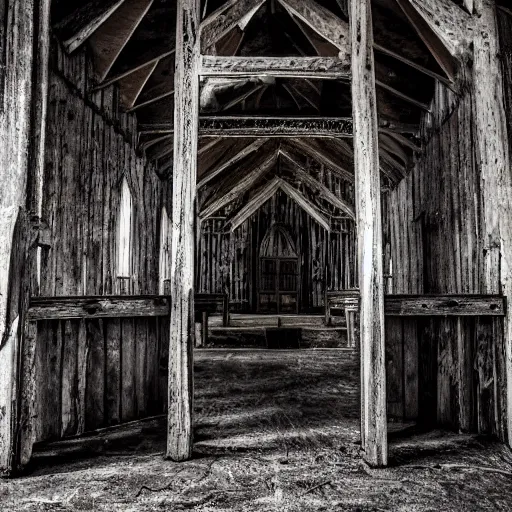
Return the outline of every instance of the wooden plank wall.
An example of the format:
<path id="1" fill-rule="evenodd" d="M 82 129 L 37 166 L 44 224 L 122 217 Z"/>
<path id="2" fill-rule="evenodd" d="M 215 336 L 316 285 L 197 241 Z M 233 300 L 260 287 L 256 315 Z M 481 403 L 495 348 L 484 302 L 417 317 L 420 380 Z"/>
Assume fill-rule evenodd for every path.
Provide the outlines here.
<path id="1" fill-rule="evenodd" d="M 203 222 L 200 238 L 197 284 L 201 293 L 229 293 L 231 309 L 235 311 L 252 312 L 256 311 L 256 298 L 258 278 L 259 252 L 260 245 L 273 221 L 280 223 L 287 228 L 299 253 L 299 260 L 301 276 L 299 308 L 301 312 L 322 311 L 326 284 L 330 292 L 357 287 L 355 233 L 355 223 L 349 219 L 333 219 L 331 236 L 285 194 L 280 191 L 261 207 L 258 212 L 243 224 L 232 234 L 225 228 L 225 218 L 213 218 Z M 323 183 L 337 195 L 351 202 L 353 198 L 352 186 L 347 184 L 327 171 L 322 174 Z M 327 268 L 327 257 L 330 263 Z"/>
<path id="2" fill-rule="evenodd" d="M 459 97 L 443 86 L 438 84 L 431 114 L 425 118 L 422 128 L 422 137 L 427 143 L 412 172 L 394 189 L 384 196 L 386 269 L 393 275 L 387 286 L 390 293 L 483 293 L 481 256 L 484 246 L 480 230 L 480 178 L 474 139 L 472 93 L 466 89 Z M 502 318 L 459 318 L 405 319 L 387 318 L 387 337 L 388 407 L 390 416 L 418 417 L 422 423 L 441 425 L 455 429 L 496 435 L 503 440 L 505 435 L 505 385 Z"/>
<path id="3" fill-rule="evenodd" d="M 54 42 L 50 79 L 47 145 L 45 168 L 43 217 L 50 227 L 52 246 L 42 254 L 40 294 L 44 296 L 131 294 L 157 294 L 159 281 L 160 220 L 163 205 L 171 212 L 169 185 L 158 178 L 153 169 L 136 150 L 136 118 L 118 111 L 117 90 L 113 87 L 90 94 L 93 79 L 91 63 L 85 51 L 79 51 L 70 58 Z M 37 368 L 41 381 L 37 441 L 81 432 L 162 412 L 166 401 L 166 371 L 168 343 L 168 329 L 161 328 L 162 319 L 137 319 L 39 322 Z M 116 274 L 117 223 L 122 180 L 125 175 L 130 187 L 134 206 L 133 247 L 133 277 L 125 282 L 122 290 Z"/>

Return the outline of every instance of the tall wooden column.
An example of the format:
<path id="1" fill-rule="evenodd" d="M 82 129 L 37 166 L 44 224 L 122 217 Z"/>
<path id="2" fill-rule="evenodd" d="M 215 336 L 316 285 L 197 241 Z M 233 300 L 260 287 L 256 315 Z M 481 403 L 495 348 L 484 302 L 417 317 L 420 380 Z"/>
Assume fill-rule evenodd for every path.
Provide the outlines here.
<path id="1" fill-rule="evenodd" d="M 200 0 L 177 0 L 176 61 L 175 90 L 173 193 L 171 271 L 171 297 L 172 301 L 170 327 L 168 413 L 167 457 L 176 461 L 183 461 L 192 457 L 193 368 L 194 306 L 195 215 L 198 131 L 199 123 L 199 42 Z"/>
<path id="2" fill-rule="evenodd" d="M 504 353 L 507 388 L 507 420 L 508 442 L 512 447 L 512 201 L 512 173 L 505 115 L 503 75 L 500 63 L 499 39 L 497 25 L 495 0 L 476 0 L 475 5 L 475 21 L 476 25 L 474 47 L 473 79 L 475 114 L 475 134 L 477 141 L 478 162 L 481 174 L 483 251 L 483 293 L 501 293 L 507 297 L 508 304 L 505 322 L 504 346 L 499 346 L 497 353 Z"/>
<path id="3" fill-rule="evenodd" d="M 362 406 L 361 436 L 366 460 L 372 466 L 385 466 L 387 462 L 386 378 L 385 371 L 384 308 L 383 257 L 382 238 L 381 193 L 379 168 L 378 127 L 374 66 L 371 0 L 351 0 L 352 77 L 355 171 L 360 292 L 361 296 L 360 319 L 362 388 L 361 392 Z"/>
<path id="4" fill-rule="evenodd" d="M 8 0 L 0 10 L 5 27 L 5 44 L 3 78 L 0 82 L 0 474 L 11 475 L 24 466 L 31 457 L 33 438 L 33 405 L 36 386 L 33 373 L 36 338 L 33 331 L 25 328 L 25 315 L 33 282 L 31 272 L 35 265 L 35 250 L 37 243 L 37 220 L 41 215 L 42 174 L 44 158 L 44 135 L 46 127 L 47 80 L 49 45 L 50 0 Z"/>

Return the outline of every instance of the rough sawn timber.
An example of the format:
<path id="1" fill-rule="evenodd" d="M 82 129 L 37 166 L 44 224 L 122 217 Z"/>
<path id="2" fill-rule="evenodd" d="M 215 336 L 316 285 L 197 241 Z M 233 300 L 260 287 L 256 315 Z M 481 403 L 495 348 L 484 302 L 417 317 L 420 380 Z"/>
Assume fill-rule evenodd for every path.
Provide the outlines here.
<path id="1" fill-rule="evenodd" d="M 178 0 L 177 5 L 175 90 L 173 192 L 171 268 L 171 297 L 169 369 L 167 457 L 175 461 L 183 461 L 191 458 L 193 437 L 192 425 L 194 320 L 194 295 L 196 188 L 198 135 L 199 123 L 199 65 L 200 51 L 199 38 L 200 0 Z"/>
<path id="2" fill-rule="evenodd" d="M 377 109 L 371 4 L 370 0 L 351 1 L 352 79 L 353 113 L 355 130 L 354 141 L 356 200 L 361 299 L 360 320 L 362 391 L 361 431 L 365 460 L 372 466 L 387 466 L 386 370 L 385 360 L 384 297 L 381 198 Z"/>
<path id="3" fill-rule="evenodd" d="M 230 77 L 273 76 L 283 78 L 340 79 L 349 80 L 351 75 L 350 68 L 350 60 L 344 61 L 336 57 L 234 57 L 212 56 L 202 56 L 200 76 Z"/>

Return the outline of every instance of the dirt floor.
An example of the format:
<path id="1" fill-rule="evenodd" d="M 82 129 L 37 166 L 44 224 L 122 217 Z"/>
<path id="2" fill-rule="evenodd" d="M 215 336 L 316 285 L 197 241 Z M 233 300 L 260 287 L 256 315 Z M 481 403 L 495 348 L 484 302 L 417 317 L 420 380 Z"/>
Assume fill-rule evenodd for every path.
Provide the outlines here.
<path id="1" fill-rule="evenodd" d="M 375 471 L 362 462 L 358 442 L 358 366 L 351 352 L 339 350 L 263 351 L 253 350 L 201 350 L 196 352 L 196 452 L 193 461 L 179 464 L 163 460 L 165 421 L 159 418 L 80 441 L 73 440 L 50 446 L 36 454 L 31 472 L 26 477 L 11 481 L 0 481 L 0 511 L 58 511 L 79 510 L 102 511 L 262 511 L 491 511 L 512 509 L 512 455 L 509 450 L 489 440 L 437 431 L 422 434 L 398 425 L 390 425 L 390 468 Z"/>

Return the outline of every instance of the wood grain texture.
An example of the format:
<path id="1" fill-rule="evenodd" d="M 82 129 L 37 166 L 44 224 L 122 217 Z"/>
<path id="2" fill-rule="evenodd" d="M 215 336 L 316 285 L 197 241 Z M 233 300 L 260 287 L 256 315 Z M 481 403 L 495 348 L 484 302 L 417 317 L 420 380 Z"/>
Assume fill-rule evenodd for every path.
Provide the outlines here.
<path id="1" fill-rule="evenodd" d="M 335 57 L 233 57 L 211 56 L 202 56 L 200 76 L 239 77 L 262 76 L 274 76 L 284 78 L 341 79 L 349 80 L 351 75 L 350 70 L 350 60 L 343 61 Z"/>
<path id="2" fill-rule="evenodd" d="M 171 282 L 172 307 L 170 321 L 167 457 L 176 461 L 188 460 L 192 455 L 192 415 L 193 385 L 192 381 L 194 334 L 194 280 L 196 192 L 197 157 L 199 122 L 199 74 L 200 41 L 199 36 L 200 4 L 199 0 L 178 0 L 177 5 L 176 53 L 174 139 L 173 191 L 172 218 Z"/>
<path id="3" fill-rule="evenodd" d="M 363 0 L 359 2 L 351 2 L 352 84 L 354 128 L 354 145 L 356 192 L 356 203 L 361 293 L 360 328 L 362 359 L 363 364 L 362 371 L 364 383 L 362 398 L 365 460 L 373 466 L 387 466 L 386 376 L 385 359 L 384 302 L 382 224 L 381 213 L 378 130 L 373 47 L 373 35 L 371 5 L 370 0 Z"/>
<path id="4" fill-rule="evenodd" d="M 321 36 L 339 49 L 341 59 L 346 61 L 350 60 L 351 48 L 350 46 L 351 42 L 350 31 L 348 23 L 334 15 L 333 13 L 319 4 L 314 0 L 278 0 L 289 13 L 302 21 Z"/>
<path id="5" fill-rule="evenodd" d="M 507 142 L 507 128 L 505 116 L 503 69 L 500 64 L 500 45 L 497 27 L 495 3 L 488 0 L 480 0 L 476 6 L 480 16 L 477 23 L 474 45 L 474 69 L 475 128 L 477 135 L 478 169 L 481 175 L 483 238 L 485 240 L 483 266 L 485 290 L 489 293 L 502 292 L 509 302 L 512 297 L 512 221 L 510 213 L 512 209 L 512 187 L 510 148 Z M 506 318 L 504 345 L 506 349 L 506 360 L 508 419 L 508 442 L 512 447 L 512 367 L 512 312 L 509 307 Z"/>

